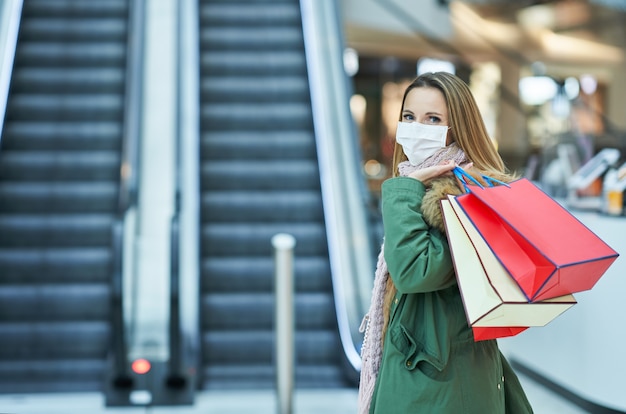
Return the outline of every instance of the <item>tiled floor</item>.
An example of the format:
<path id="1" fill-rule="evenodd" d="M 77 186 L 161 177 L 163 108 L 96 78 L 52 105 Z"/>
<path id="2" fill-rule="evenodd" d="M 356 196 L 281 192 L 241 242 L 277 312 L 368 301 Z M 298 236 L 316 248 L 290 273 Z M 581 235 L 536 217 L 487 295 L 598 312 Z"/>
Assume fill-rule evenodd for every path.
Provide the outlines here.
<path id="1" fill-rule="evenodd" d="M 29 414 L 179 414 L 248 414 L 277 414 L 276 397 L 273 392 L 263 391 L 235 392 L 231 391 L 198 392 L 194 406 L 190 407 L 115 408 L 103 408 L 103 397 L 98 394 L 57 394 L 35 395 L 8 395 L 0 396 L 0 413 Z M 345 390 L 317 390 L 297 391 L 294 397 L 294 405 L 293 414 L 347 414 L 356 413 L 357 391 L 352 389 Z M 520 379 L 534 408 L 536 414 L 583 414 L 587 412 L 568 402 L 527 377 L 520 375 Z"/>

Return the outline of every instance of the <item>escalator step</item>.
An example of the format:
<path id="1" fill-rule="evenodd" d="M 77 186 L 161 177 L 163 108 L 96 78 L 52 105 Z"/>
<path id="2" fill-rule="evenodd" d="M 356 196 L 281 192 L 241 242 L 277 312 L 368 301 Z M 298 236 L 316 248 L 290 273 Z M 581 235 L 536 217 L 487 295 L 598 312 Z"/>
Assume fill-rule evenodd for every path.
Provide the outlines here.
<path id="1" fill-rule="evenodd" d="M 9 97 L 7 113 L 6 114 L 7 120 L 28 121 L 94 121 L 98 122 L 119 120 L 122 116 L 123 110 L 123 98 L 118 94 L 109 93 L 94 95 L 72 95 L 60 94 L 54 95 L 32 94 L 19 94 Z"/>
<path id="2" fill-rule="evenodd" d="M 42 182 L 59 180 L 60 181 L 117 181 L 119 174 L 120 154 L 115 152 L 89 151 L 69 151 L 65 152 L 35 151 L 15 151 L 5 153 L 0 160 L 0 178 L 7 180 L 24 181 L 37 181 Z"/>
<path id="3" fill-rule="evenodd" d="M 0 248 L 0 272 L 2 276 L 2 284 L 23 283 L 107 283 L 110 277 L 111 261 L 111 251 L 106 247 L 90 248 L 83 247 L 77 248 L 58 248 L 20 249 L 14 248 Z"/>
<path id="4" fill-rule="evenodd" d="M 257 224 L 247 223 L 243 224 L 237 223 L 212 223 L 202 227 L 202 236 L 203 254 L 210 256 L 233 256 L 246 257 L 271 256 L 273 252 L 271 244 L 271 238 L 278 233 L 287 233 L 292 235 L 296 240 L 294 251 L 295 256 L 318 256 L 327 255 L 326 233 L 323 223 L 283 223 L 269 224 L 263 223 Z"/>
<path id="5" fill-rule="evenodd" d="M 122 133 L 120 124 L 114 121 L 102 122 L 18 122 L 14 121 L 4 127 L 2 145 L 4 150 L 22 150 L 63 152 L 64 151 L 81 151 L 85 152 L 92 151 L 119 151 Z"/>
<path id="6" fill-rule="evenodd" d="M 312 128 L 312 119 L 310 103 L 291 103 L 270 103 L 263 105 L 253 105 L 238 103 L 206 104 L 201 108 L 201 122 L 203 126 L 210 130 L 238 129 L 244 126 L 251 131 L 279 129 L 279 130 L 298 129 L 306 127 Z"/>
<path id="7" fill-rule="evenodd" d="M 303 130 L 284 131 L 273 132 L 227 131 L 207 132 L 203 134 L 201 148 L 203 161 L 225 161 L 229 160 L 246 161 L 276 160 L 280 162 L 292 159 L 316 159 L 315 139 L 311 131 Z"/>
<path id="8" fill-rule="evenodd" d="M 118 18 L 96 17 L 98 18 L 81 17 L 80 19 L 68 17 L 31 17 L 21 23 L 20 32 L 21 39 L 26 41 L 43 39 L 54 42 L 63 41 L 68 41 L 85 43 L 92 41 L 111 41 L 126 42 L 126 23 Z"/>
<path id="9" fill-rule="evenodd" d="M 102 377 L 105 371 L 105 359 L 83 358 L 72 358 L 51 360 L 47 359 L 35 360 L 13 360 L 0 362 L 0 393 L 31 393 L 35 390 L 45 392 L 92 391 L 102 391 Z"/>
<path id="10" fill-rule="evenodd" d="M 223 162 L 212 162 L 203 164 L 201 168 L 203 190 L 209 190 L 213 191 L 228 190 L 234 191 L 241 190 L 269 191 L 274 190 L 310 190 L 319 188 L 319 172 L 317 162 L 313 161 L 289 161 L 279 162 L 247 162 L 243 163 Z"/>
<path id="11" fill-rule="evenodd" d="M 118 191 L 117 185 L 110 182 L 79 183 L 73 182 L 64 183 L 60 182 L 50 183 L 0 183 L 0 213 L 18 213 L 25 214 L 41 212 L 54 213 L 104 213 L 116 210 L 118 201 L 117 197 Z"/>
<path id="12" fill-rule="evenodd" d="M 22 360 L 27 364 L 29 360 L 48 359 L 78 359 L 100 357 L 105 358 L 109 348 L 109 323 L 102 321 L 95 321 L 85 322 L 77 321 L 55 322 L 46 321 L 35 323 L 0 323 L 0 366 L 11 360 Z"/>
<path id="13" fill-rule="evenodd" d="M 244 100 L 250 103 L 272 103 L 279 99 L 284 102 L 304 103 L 308 104 L 310 100 L 309 96 L 308 83 L 300 76 L 295 75 L 289 76 L 280 76 L 248 77 L 227 75 L 222 77 L 216 76 L 203 80 L 201 84 L 201 91 L 204 102 L 209 103 L 215 102 L 220 104 L 231 102 L 239 102 Z"/>
<path id="14" fill-rule="evenodd" d="M 220 293 L 235 292 L 272 292 L 274 288 L 274 276 L 275 266 L 273 257 L 266 257 L 246 258 L 246 261 L 236 257 L 211 257 L 204 260 L 202 264 L 202 284 L 208 292 Z M 294 257 L 294 268 L 295 288 L 296 292 L 331 292 L 331 277 L 319 277 L 323 275 L 330 275 L 328 258 L 323 256 L 317 257 Z M 0 261 L 2 256 L 0 252 Z"/>
<path id="15" fill-rule="evenodd" d="M 79 68 L 75 69 L 61 68 L 25 68 L 13 72 L 12 91 L 16 94 L 30 93 L 49 94 L 69 94 L 82 95 L 102 93 L 110 93 L 115 90 L 119 96 L 123 93 L 125 72 L 120 68 Z"/>
<path id="16" fill-rule="evenodd" d="M 214 50 L 233 50 L 250 51 L 269 50 L 273 51 L 301 49 L 303 40 L 302 35 L 302 31 L 300 27 L 258 27 L 254 27 L 245 26 L 243 27 L 212 27 L 200 29 L 200 40 L 203 47 L 210 47 Z"/>
<path id="17" fill-rule="evenodd" d="M 237 3 L 240 7 L 244 8 L 253 5 L 261 4 L 268 5 L 266 4 L 287 3 L 292 4 L 295 2 L 292 0 L 235 0 L 237 1 L 229 0 L 212 0 L 208 1 L 204 0 L 204 1 L 201 0 L 201 3 L 224 4 L 228 4 Z"/>
<path id="18" fill-rule="evenodd" d="M 120 43 L 99 43 L 96 48 L 91 44 L 67 44 L 51 42 L 44 42 L 33 41 L 23 42 L 16 51 L 15 66 L 26 66 L 58 68 L 76 67 L 95 68 L 110 66 L 118 67 L 123 66 L 125 59 L 125 45 Z"/>
<path id="19" fill-rule="evenodd" d="M 210 27 L 229 26 L 241 26 L 248 27 L 256 25 L 262 25 L 274 27 L 289 25 L 294 26 L 301 26 L 301 20 L 298 5 L 292 2 L 258 3 L 251 3 L 242 8 L 240 2 L 215 2 L 203 5 L 200 9 L 200 19 L 203 25 Z"/>
<path id="20" fill-rule="evenodd" d="M 210 363 L 224 364 L 228 362 L 258 365 L 266 364 L 272 366 L 275 343 L 275 333 L 271 330 L 248 330 L 246 331 L 212 331 L 205 333 L 203 341 L 204 347 L 203 353 L 207 356 Z M 335 332 L 323 330 L 296 331 L 294 341 L 296 363 L 301 364 L 317 364 L 322 365 L 337 362 L 339 357 L 337 350 L 340 346 Z"/>
<path id="21" fill-rule="evenodd" d="M 53 245 L 57 247 L 78 246 L 82 247 L 111 245 L 111 231 L 113 223 L 113 216 L 97 214 L 89 215 L 45 215 L 0 215 L 0 247 L 29 247 Z"/>
<path id="22" fill-rule="evenodd" d="M 29 0 L 24 3 L 23 9 L 23 13 L 30 17 L 49 17 L 53 16 L 58 17 L 66 17 L 70 16 L 85 17 L 112 17 L 125 18 L 127 11 L 127 0 L 110 0 L 104 1 L 82 0 L 62 1 L 40 0 Z"/>
<path id="23" fill-rule="evenodd" d="M 295 191 L 238 192 L 230 191 L 213 191 L 204 193 L 201 204 L 203 215 L 217 221 L 230 222 L 290 222 L 306 222 L 323 220 L 323 207 L 319 192 L 311 191 Z M 0 200 L 2 195 L 2 190 L 0 186 Z"/>
<path id="24" fill-rule="evenodd" d="M 278 50 L 270 50 L 264 51 L 254 50 L 250 51 L 214 50 L 209 50 L 202 53 L 201 58 L 201 70 L 203 77 L 208 76 L 248 76 L 283 75 L 287 76 L 296 74 L 297 75 L 306 76 L 306 62 L 304 56 L 300 51 Z"/>
<path id="25" fill-rule="evenodd" d="M 261 294 L 256 292 L 227 294 L 220 293 L 204 295 L 202 303 L 202 311 L 206 318 L 204 322 L 204 329 L 214 330 L 235 329 L 243 330 L 266 329 L 271 330 L 274 324 L 275 295 L 273 293 Z M 295 319 L 295 325 L 297 330 L 308 330 L 333 329 L 335 322 L 333 297 L 330 293 L 298 293 L 294 295 Z"/>
<path id="26" fill-rule="evenodd" d="M 237 364 L 222 364 L 217 363 L 204 369 L 203 374 L 204 381 L 203 388 L 215 390 L 248 389 L 252 390 L 275 389 L 276 385 L 276 372 L 273 365 Z M 295 388 L 324 388 L 324 389 L 345 387 L 345 381 L 339 367 L 335 364 L 312 364 L 308 365 L 298 364 L 295 368 Z"/>
<path id="27" fill-rule="evenodd" d="M 35 284 L 21 284 L 17 285 L 0 285 L 0 322 L 20 321 L 20 323 L 69 320 L 80 321 L 94 321 L 103 320 L 108 317 L 110 300 L 109 287 L 104 284 L 79 285 L 59 284 L 55 285 Z"/>

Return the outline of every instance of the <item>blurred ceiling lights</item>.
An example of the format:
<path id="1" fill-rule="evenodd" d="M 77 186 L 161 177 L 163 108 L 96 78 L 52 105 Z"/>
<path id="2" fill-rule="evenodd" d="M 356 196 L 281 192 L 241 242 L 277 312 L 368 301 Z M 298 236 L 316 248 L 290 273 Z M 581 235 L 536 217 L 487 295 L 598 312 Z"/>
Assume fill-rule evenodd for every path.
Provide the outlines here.
<path id="1" fill-rule="evenodd" d="M 346 39 L 348 44 L 364 56 L 395 56 L 401 58 L 428 56 L 446 60 L 461 59 L 467 63 L 508 60 L 520 66 L 526 66 L 536 61 L 543 61 L 552 67 L 560 65 L 578 68 L 578 74 L 592 70 L 608 72 L 613 65 L 623 65 L 626 58 L 626 0 L 450 0 L 446 10 L 433 0 L 422 0 L 425 7 L 438 8 L 437 17 L 446 21 L 440 23 L 450 30 L 429 30 L 415 15 L 415 7 L 403 0 L 345 0 L 346 16 L 355 15 L 351 18 L 346 18 Z M 359 20 L 365 12 L 374 15 L 368 18 Z M 376 25 L 371 24 L 371 20 L 381 21 Z"/>
<path id="2" fill-rule="evenodd" d="M 470 42 L 477 46 L 481 43 L 504 47 L 520 54 L 530 61 L 538 59 L 566 62 L 615 64 L 624 61 L 624 48 L 605 42 L 599 33 L 587 30 L 592 20 L 592 10 L 587 2 L 564 0 L 513 9 L 510 3 L 497 14 L 492 10 L 486 14 L 489 18 L 482 16 L 484 9 L 468 5 L 466 1 L 456 1 L 450 4 L 451 17 L 457 30 L 459 42 Z M 573 28 L 578 30 L 568 30 Z"/>

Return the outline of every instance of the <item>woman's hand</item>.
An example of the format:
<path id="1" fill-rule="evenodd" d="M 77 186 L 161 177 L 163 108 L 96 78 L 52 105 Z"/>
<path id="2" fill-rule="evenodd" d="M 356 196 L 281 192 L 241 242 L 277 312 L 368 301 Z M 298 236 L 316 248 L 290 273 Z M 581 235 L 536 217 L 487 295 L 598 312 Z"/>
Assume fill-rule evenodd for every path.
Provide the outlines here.
<path id="1" fill-rule="evenodd" d="M 460 169 L 461 168 L 467 172 L 470 172 L 473 168 L 473 163 L 471 162 L 466 164 L 460 165 Z M 466 188 L 463 182 L 457 177 L 456 179 L 458 187 L 461 189 L 462 193 L 466 193 Z"/>
<path id="2" fill-rule="evenodd" d="M 455 167 L 455 162 L 451 160 L 437 165 L 416 170 L 408 175 L 410 177 L 422 182 L 427 185 L 430 180 L 437 177 L 450 173 Z"/>

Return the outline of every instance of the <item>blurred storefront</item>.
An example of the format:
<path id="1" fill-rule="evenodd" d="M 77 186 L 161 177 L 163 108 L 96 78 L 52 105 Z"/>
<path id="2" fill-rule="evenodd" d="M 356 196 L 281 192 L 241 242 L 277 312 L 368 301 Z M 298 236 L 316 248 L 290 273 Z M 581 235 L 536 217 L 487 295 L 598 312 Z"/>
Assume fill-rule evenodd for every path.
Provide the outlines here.
<path id="1" fill-rule="evenodd" d="M 389 169 L 403 89 L 421 70 L 434 70 L 427 64 L 443 65 L 468 82 L 481 108 L 486 125 L 509 168 L 543 184 L 555 196 L 566 196 L 567 178 L 572 173 L 557 155 L 567 147 L 572 170 L 583 165 L 603 148 L 617 148 L 621 154 L 618 167 L 626 153 L 626 62 L 626 2 L 610 0 L 523 0 L 517 1 L 483 0 L 404 2 L 392 0 L 344 0 L 342 4 L 345 26 L 346 42 L 353 64 L 354 95 L 351 105 L 360 133 L 364 162 L 364 168 L 372 193 L 376 196 L 381 182 L 391 174 Z M 589 188 L 579 189 L 580 195 L 600 195 L 602 177 L 598 177 Z"/>

